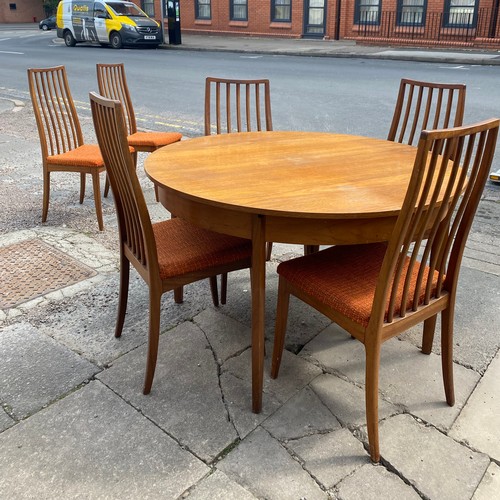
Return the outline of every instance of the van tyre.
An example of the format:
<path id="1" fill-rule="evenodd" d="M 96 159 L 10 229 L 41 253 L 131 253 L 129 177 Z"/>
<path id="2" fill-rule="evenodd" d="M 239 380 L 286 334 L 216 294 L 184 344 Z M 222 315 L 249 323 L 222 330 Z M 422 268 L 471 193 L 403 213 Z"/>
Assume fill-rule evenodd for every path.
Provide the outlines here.
<path id="1" fill-rule="evenodd" d="M 70 47 L 74 47 L 76 45 L 76 41 L 71 32 L 70 31 L 66 31 L 66 32 L 64 35 L 64 39 L 66 46 Z"/>
<path id="2" fill-rule="evenodd" d="M 112 33 L 110 37 L 110 41 L 111 47 L 115 49 L 119 49 L 123 47 L 122 39 L 119 33 L 115 32 L 113 33 Z"/>

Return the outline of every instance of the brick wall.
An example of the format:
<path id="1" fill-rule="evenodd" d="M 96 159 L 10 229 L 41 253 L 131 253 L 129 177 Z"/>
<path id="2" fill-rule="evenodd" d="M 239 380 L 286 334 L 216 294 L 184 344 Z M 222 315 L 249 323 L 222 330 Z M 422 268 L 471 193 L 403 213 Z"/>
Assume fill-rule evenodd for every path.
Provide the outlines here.
<path id="1" fill-rule="evenodd" d="M 46 17 L 41 0 L 0 0 L 0 23 L 21 23 L 34 22 L 32 18 L 36 18 L 36 22 L 38 22 Z M 15 5 L 15 9 L 11 9 L 11 4 Z"/>

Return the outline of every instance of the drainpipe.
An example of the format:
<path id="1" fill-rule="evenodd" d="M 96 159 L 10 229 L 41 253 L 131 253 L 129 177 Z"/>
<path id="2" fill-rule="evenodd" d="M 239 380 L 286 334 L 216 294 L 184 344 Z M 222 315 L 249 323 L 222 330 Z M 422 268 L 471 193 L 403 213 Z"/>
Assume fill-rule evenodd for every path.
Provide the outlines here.
<path id="1" fill-rule="evenodd" d="M 341 14 L 341 0 L 337 0 L 337 10 L 336 14 L 335 33 L 335 40 L 340 40 L 340 34 Z M 497 1 L 497 5 L 498 7 L 498 2 L 500 2 L 500 0 L 495 0 Z"/>
<path id="2" fill-rule="evenodd" d="M 492 15 L 492 20 L 491 27 L 489 35 L 490 38 L 494 38 L 496 34 L 497 25 L 499 12 L 500 0 L 496 0 L 493 8 Z"/>

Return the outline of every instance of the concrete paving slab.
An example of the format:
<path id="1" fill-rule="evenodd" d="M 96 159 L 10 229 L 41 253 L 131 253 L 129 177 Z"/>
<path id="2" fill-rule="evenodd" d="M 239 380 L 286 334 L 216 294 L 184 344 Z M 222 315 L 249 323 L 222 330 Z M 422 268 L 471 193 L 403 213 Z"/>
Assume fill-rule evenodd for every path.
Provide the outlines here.
<path id="1" fill-rule="evenodd" d="M 204 460 L 210 462 L 225 449 L 237 440 L 238 436 L 226 410 L 219 383 L 219 368 L 205 336 L 199 327 L 189 321 L 161 335 L 157 366 L 151 393 L 146 396 L 141 393 L 146 362 L 146 351 L 145 346 L 135 350 L 115 361 L 112 367 L 99 375 L 99 379 L 177 440 L 182 445 Z"/>
<path id="2" fill-rule="evenodd" d="M 91 289 L 85 290 L 73 298 L 52 303 L 31 312 L 28 317 L 30 322 L 37 326 L 41 331 L 100 366 L 105 366 L 120 356 L 147 342 L 148 326 L 149 297 L 147 286 L 135 271 L 131 271 L 128 307 L 122 335 L 119 339 L 114 337 L 116 321 L 119 285 L 118 273 L 108 277 L 105 281 L 94 285 Z M 185 287 L 184 304 L 175 304 L 172 293 L 164 294 L 161 301 L 160 324 L 161 331 L 168 330 L 200 313 L 203 309 L 208 307 L 211 302 L 208 282 L 198 282 Z"/>
<path id="3" fill-rule="evenodd" d="M 490 462 L 489 458 L 483 454 L 477 453 L 461 445 L 432 427 L 427 427 L 417 421 L 409 415 L 400 415 L 386 420 L 380 424 L 380 447 L 383 460 L 397 471 L 426 498 L 445 500 L 451 500 L 470 499 L 480 482 Z"/>
<path id="4" fill-rule="evenodd" d="M 500 347 L 500 316 L 498 312 L 500 308 L 500 281 L 496 275 L 462 266 L 460 276 L 457 293 L 454 332 L 454 361 L 483 374 Z M 421 345 L 421 336 L 422 328 L 419 326 L 411 329 L 403 338 L 417 345 Z M 440 327 L 438 323 L 433 348 L 433 352 L 440 354 Z M 496 264 L 500 263 L 499 257 Z"/>
<path id="5" fill-rule="evenodd" d="M 263 392 L 263 400 L 262 411 L 258 414 L 253 413 L 251 409 L 251 403 L 252 385 L 250 380 L 240 378 L 229 372 L 225 372 L 220 375 L 220 382 L 225 404 L 229 413 L 230 420 L 234 425 L 240 439 L 244 438 L 278 409 L 282 404 L 274 395 L 267 392 Z"/>
<path id="6" fill-rule="evenodd" d="M 309 382 L 322 373 L 321 369 L 305 360 L 285 350 L 283 354 L 280 370 L 279 377 L 274 380 L 270 378 L 270 357 L 272 350 L 272 345 L 266 343 L 266 349 L 267 355 L 264 361 L 264 391 L 272 395 L 283 403 L 296 393 L 306 386 Z M 251 381 L 251 349 L 244 351 L 241 355 L 229 359 L 223 366 L 223 370 L 228 371 L 234 375 L 245 380 Z"/>
<path id="7" fill-rule="evenodd" d="M 218 311 L 214 308 L 206 309 L 192 319 L 206 335 L 214 352 L 218 363 L 221 364 L 229 358 L 238 354 L 251 347 L 251 329 L 243 326 L 240 322 L 236 321 L 224 314 L 224 307 L 220 307 Z"/>
<path id="8" fill-rule="evenodd" d="M 216 471 L 206 478 L 202 479 L 184 498 L 191 500 L 257 500 L 255 496 L 232 480 L 228 478 L 225 474 L 220 471 Z"/>
<path id="9" fill-rule="evenodd" d="M 259 498 L 265 498 L 269 500 L 288 500 L 292 498 L 307 498 L 307 500 L 326 499 L 327 495 L 307 473 L 295 459 L 274 439 L 264 430 L 259 428 L 243 441 L 222 460 L 217 464 L 217 468 Z"/>
<path id="10" fill-rule="evenodd" d="M 100 383 L 95 381 L 23 422 L 0 434 L 0 497 L 22 499 L 87 498 L 102 499 L 106 498 L 137 499 L 176 498 L 209 472 L 209 468 L 192 455 L 184 450 L 172 439 Z"/>
<path id="11" fill-rule="evenodd" d="M 328 374 L 325 374 L 313 380 L 310 386 L 322 401 L 343 425 L 353 429 L 361 426 L 366 425 L 365 394 L 363 389 L 351 383 L 336 376 Z M 387 402 L 380 398 L 379 401 L 379 419 L 383 419 L 395 414 L 399 413 L 400 410 L 392 404 Z"/>
<path id="12" fill-rule="evenodd" d="M 300 438 L 310 435 L 317 434 L 321 434 L 339 429 L 341 426 L 339 422 L 311 389 L 307 386 L 297 394 L 291 398 L 270 417 L 261 424 L 272 436 L 281 441 Z"/>
<path id="13" fill-rule="evenodd" d="M 304 468 L 326 489 L 330 489 L 343 479 L 359 468 L 369 463 L 370 459 L 361 442 L 357 439 L 346 429 L 341 429 L 330 433 L 306 437 L 288 442 L 286 446 L 294 452 L 303 463 Z"/>
<path id="14" fill-rule="evenodd" d="M 488 468 L 480 484 L 474 494 L 471 500 L 497 500 L 500 496 L 500 467 L 496 464 L 492 462 Z"/>
<path id="15" fill-rule="evenodd" d="M 379 500 L 382 498 L 385 500 L 419 500 L 421 498 L 412 487 L 408 485 L 399 477 L 395 474 L 388 471 L 382 466 L 371 465 L 365 465 L 358 469 L 351 475 L 343 480 L 338 486 L 337 491 L 337 496 L 339 500 Z"/>
<path id="16" fill-rule="evenodd" d="M 456 364 L 454 368 L 456 402 L 454 407 L 449 407 L 445 400 L 440 356 L 433 354 L 425 356 L 414 346 L 408 342 L 393 339 L 383 344 L 381 352 L 380 377 L 380 392 L 384 399 L 396 405 L 404 408 L 409 412 L 442 429 L 446 430 L 450 428 L 471 393 L 479 380 L 479 374 Z M 349 337 L 336 324 L 323 332 L 307 345 L 301 353 L 306 359 L 314 359 L 327 369 L 339 373 L 360 386 L 364 384 L 365 372 L 364 368 L 365 356 L 363 344 Z"/>
<path id="17" fill-rule="evenodd" d="M 10 427 L 16 422 L 5 412 L 3 408 L 0 407 L 0 432 L 1 432 Z"/>
<path id="18" fill-rule="evenodd" d="M 495 460 L 500 461 L 500 393 L 499 389 L 500 371 L 500 351 L 490 365 L 455 422 L 449 434 L 453 438 L 469 445 L 473 448 L 487 454 Z"/>
<path id="19" fill-rule="evenodd" d="M 329 320 L 302 302 L 295 300 L 292 296 L 287 332 L 285 339 L 285 347 L 292 352 L 298 352 L 300 348 L 330 324 Z M 248 269 L 230 273 L 228 288 L 228 302 L 224 307 L 224 313 L 250 328 L 251 324 L 251 307 L 250 286 Z M 265 332 L 266 339 L 272 339 L 274 335 L 277 295 L 277 287 L 278 277 L 276 270 L 281 254 L 280 246 L 273 244 L 273 253 L 275 245 L 278 253 L 273 255 L 272 261 L 267 263 L 266 270 Z M 302 246 L 293 244 L 294 250 L 298 253 L 293 253 L 294 257 L 302 254 Z"/>
<path id="20" fill-rule="evenodd" d="M 0 400 L 3 404 L 8 405 L 10 413 L 17 419 L 22 419 L 37 411 L 70 391 L 97 373 L 99 368 L 39 332 L 29 324 L 23 322 L 4 328 L 1 334 L 0 353 L 0 379 L 2 383 L 0 387 Z"/>

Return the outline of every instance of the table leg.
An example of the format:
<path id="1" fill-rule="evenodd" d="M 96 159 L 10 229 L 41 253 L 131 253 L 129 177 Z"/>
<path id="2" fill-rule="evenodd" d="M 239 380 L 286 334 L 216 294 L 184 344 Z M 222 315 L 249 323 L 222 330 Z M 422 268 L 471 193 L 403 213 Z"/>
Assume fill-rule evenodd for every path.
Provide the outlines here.
<path id="1" fill-rule="evenodd" d="M 254 413 L 260 413 L 262 406 L 263 374 L 264 366 L 264 335 L 265 313 L 265 275 L 266 253 L 265 226 L 265 216 L 257 215 L 253 217 L 252 232 L 252 256 L 251 279 L 252 301 L 252 409 Z"/>

